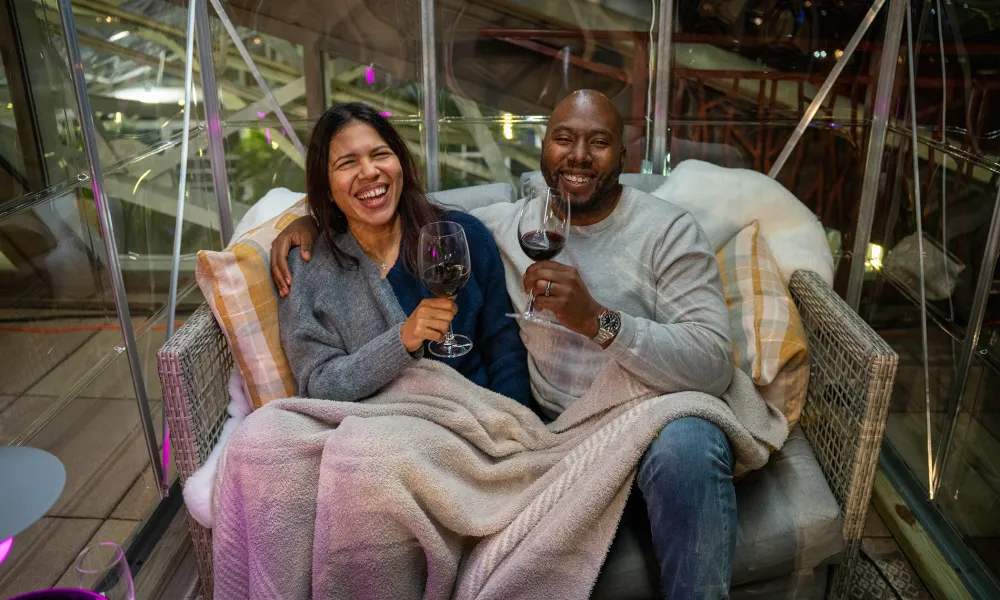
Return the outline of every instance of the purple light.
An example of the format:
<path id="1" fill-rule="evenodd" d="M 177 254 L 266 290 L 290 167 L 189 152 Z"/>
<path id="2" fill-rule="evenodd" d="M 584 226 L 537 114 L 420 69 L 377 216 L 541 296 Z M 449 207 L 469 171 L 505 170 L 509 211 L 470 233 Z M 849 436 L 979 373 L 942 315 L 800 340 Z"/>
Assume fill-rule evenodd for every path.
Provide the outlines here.
<path id="1" fill-rule="evenodd" d="M 265 136 L 268 144 L 272 143 L 271 137 L 270 130 L 271 129 L 267 128 L 265 130 Z"/>
<path id="2" fill-rule="evenodd" d="M 262 119 L 266 118 L 266 113 L 262 112 L 258 112 L 256 113 L 259 118 Z"/>
<path id="3" fill-rule="evenodd" d="M 366 83 L 370 85 L 374 83 L 375 77 L 374 70 L 370 67 L 365 67 L 365 77 Z"/>
<path id="4" fill-rule="evenodd" d="M 0 542 L 0 563 L 2 563 L 6 558 L 12 546 L 13 538 L 8 538 L 7 540 Z"/>
<path id="5" fill-rule="evenodd" d="M 162 464 L 166 470 L 169 468 L 170 460 L 170 446 L 169 429 L 169 425 L 164 426 L 164 437 L 162 451 Z"/>
<path id="6" fill-rule="evenodd" d="M 392 112 L 390 111 L 383 111 L 379 113 L 381 114 L 381 115 L 388 118 L 392 117 Z"/>

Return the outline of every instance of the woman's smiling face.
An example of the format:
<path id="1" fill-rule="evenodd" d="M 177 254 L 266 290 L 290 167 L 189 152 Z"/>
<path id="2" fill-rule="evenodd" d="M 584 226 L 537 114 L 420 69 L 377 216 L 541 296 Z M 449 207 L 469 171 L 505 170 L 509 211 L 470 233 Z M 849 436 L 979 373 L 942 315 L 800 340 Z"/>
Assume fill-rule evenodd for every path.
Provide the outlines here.
<path id="1" fill-rule="evenodd" d="M 331 139 L 330 148 L 329 179 L 333 202 L 343 211 L 351 228 L 380 229 L 394 224 L 402 189 L 402 168 L 397 156 L 373 127 L 361 122 L 354 122 L 346 125 Z"/>

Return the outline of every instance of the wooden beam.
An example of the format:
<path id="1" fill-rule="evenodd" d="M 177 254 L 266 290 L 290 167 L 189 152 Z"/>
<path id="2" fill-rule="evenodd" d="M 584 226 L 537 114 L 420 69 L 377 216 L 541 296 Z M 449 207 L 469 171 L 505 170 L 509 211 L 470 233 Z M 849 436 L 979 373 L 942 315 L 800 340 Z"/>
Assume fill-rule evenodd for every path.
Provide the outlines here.
<path id="1" fill-rule="evenodd" d="M 931 540 L 906 504 L 881 470 L 876 475 L 874 492 L 873 496 L 875 508 L 921 579 L 936 600 L 973 600 L 972 596 L 965 587 L 958 575 Z"/>

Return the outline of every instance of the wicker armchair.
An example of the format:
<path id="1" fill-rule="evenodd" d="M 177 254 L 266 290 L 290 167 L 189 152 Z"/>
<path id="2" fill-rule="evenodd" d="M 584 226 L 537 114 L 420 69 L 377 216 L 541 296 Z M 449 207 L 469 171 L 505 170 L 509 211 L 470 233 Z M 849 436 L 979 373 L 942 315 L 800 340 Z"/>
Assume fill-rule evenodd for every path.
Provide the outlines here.
<path id="1" fill-rule="evenodd" d="M 898 361 L 895 352 L 813 272 L 796 271 L 789 286 L 808 333 L 813 362 L 807 402 L 800 421 L 842 512 L 844 551 L 832 585 L 833 597 L 842 598 L 859 551 Z M 219 438 L 229 400 L 226 386 L 234 363 L 223 335 L 207 305 L 202 305 L 158 352 L 158 368 L 165 399 L 172 447 L 182 483 L 204 462 Z M 213 586 L 212 533 L 188 517 L 204 598 L 210 598 Z"/>

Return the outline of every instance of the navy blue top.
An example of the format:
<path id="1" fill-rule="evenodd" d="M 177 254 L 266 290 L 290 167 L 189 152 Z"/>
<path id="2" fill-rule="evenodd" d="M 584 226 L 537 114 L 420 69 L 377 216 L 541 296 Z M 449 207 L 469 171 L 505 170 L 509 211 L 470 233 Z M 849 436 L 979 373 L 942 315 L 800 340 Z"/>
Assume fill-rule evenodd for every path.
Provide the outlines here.
<path id="1" fill-rule="evenodd" d="M 520 338 L 518 325 L 514 319 L 505 316 L 513 310 L 505 285 L 505 272 L 499 252 L 491 233 L 478 219 L 465 213 L 451 212 L 443 215 L 442 219 L 460 224 L 464 229 L 470 250 L 471 276 L 456 298 L 458 311 L 452 322 L 454 334 L 463 334 L 473 341 L 473 348 L 465 355 L 455 358 L 438 358 L 425 351 L 425 357 L 439 360 L 451 366 L 475 383 L 527 405 L 531 398 L 526 350 Z M 434 297 L 418 278 L 397 261 L 386 276 L 404 313 L 410 316 L 422 300 Z"/>

